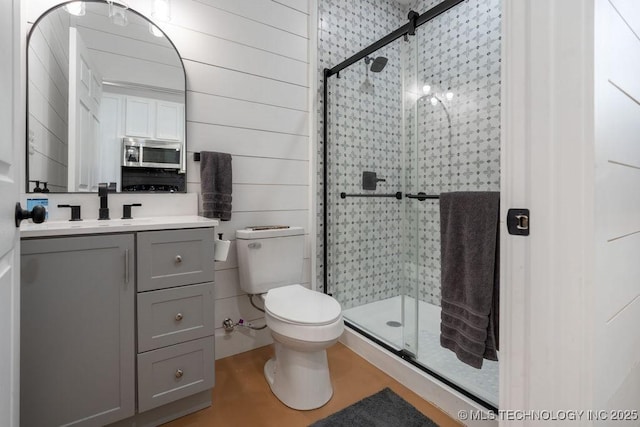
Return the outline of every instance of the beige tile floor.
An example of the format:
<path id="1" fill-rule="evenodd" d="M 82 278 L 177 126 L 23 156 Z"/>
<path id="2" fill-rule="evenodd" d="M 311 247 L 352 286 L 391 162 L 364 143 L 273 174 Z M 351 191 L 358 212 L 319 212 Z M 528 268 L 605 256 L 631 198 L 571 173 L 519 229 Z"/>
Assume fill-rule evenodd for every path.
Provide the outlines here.
<path id="1" fill-rule="evenodd" d="M 460 424 L 392 378 L 369 363 L 341 344 L 337 344 L 328 350 L 328 357 L 334 389 L 334 394 L 331 400 L 321 408 L 309 411 L 297 411 L 289 408 L 280 402 L 271 392 L 263 376 L 263 365 L 273 355 L 271 346 L 264 347 L 216 361 L 216 383 L 213 393 L 213 406 L 166 424 L 167 427 L 194 427 L 198 426 L 235 427 L 303 427 L 323 418 L 387 387 L 397 393 L 440 426 L 460 426 Z"/>

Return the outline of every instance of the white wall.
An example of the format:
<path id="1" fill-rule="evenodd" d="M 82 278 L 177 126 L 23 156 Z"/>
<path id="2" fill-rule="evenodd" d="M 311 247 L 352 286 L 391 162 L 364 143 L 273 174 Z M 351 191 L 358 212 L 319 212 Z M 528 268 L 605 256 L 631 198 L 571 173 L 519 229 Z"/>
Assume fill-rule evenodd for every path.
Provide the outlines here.
<path id="1" fill-rule="evenodd" d="M 200 193 L 199 164 L 192 161 L 192 152 L 204 150 L 227 152 L 233 154 L 233 213 L 231 221 L 222 223 L 218 230 L 227 238 L 235 239 L 234 230 L 250 225 L 261 224 L 283 224 L 305 227 L 306 233 L 304 283 L 310 283 L 309 202 L 310 194 L 309 171 L 310 142 L 309 105 L 309 41 L 308 28 L 309 6 L 306 0 L 271 1 L 247 0 L 236 2 L 221 0 L 172 0 L 172 23 L 159 25 L 174 42 L 185 64 L 187 76 L 187 99 L 188 191 Z M 234 243 L 228 262 L 216 264 L 216 324 L 220 325 L 223 318 L 230 317 L 236 321 L 240 318 L 262 324 L 262 314 L 249 306 L 248 298 L 239 290 Z M 267 330 L 251 334 L 238 332 L 228 336 L 219 328 L 216 332 L 216 358 L 223 357 L 263 345 L 271 341 Z M 30 0 L 27 7 L 27 17 L 30 22 L 58 0 Z M 150 17 L 150 2 L 140 0 L 135 2 L 136 9 Z"/>
<path id="2" fill-rule="evenodd" d="M 640 148 L 638 137 L 640 133 L 640 22 L 640 8 L 636 0 L 597 0 L 595 18 L 595 67 L 596 183 L 596 264 L 594 318 L 596 336 L 594 352 L 595 391 L 594 404 L 601 409 L 626 409 L 640 411 L 640 335 L 637 331 L 640 324 L 640 264 L 637 257 L 640 252 Z"/>
<path id="3" fill-rule="evenodd" d="M 500 384 L 499 408 L 503 409 L 576 410 L 592 409 L 594 381 L 593 348 L 599 344 L 594 335 L 594 201 L 593 62 L 593 2 L 581 0 L 510 0 L 502 2 L 503 35 L 501 168 L 501 219 L 505 220 L 508 208 L 530 208 L 530 237 L 508 235 L 504 222 L 501 231 L 501 255 Z M 539 421 L 528 419 L 504 421 L 500 425 L 539 425 Z M 590 425 L 584 418 L 577 425 Z"/>
<path id="4" fill-rule="evenodd" d="M 503 154 L 505 208 L 525 206 L 531 209 L 531 237 L 502 236 L 504 283 L 510 283 L 501 293 L 501 409 L 604 410 L 608 420 L 585 416 L 576 425 L 638 425 L 637 418 L 624 422 L 612 420 L 610 410 L 640 412 L 640 269 L 637 258 L 640 247 L 640 149 L 638 143 L 640 128 L 640 8 L 635 0 L 513 0 L 503 3 L 504 39 Z M 534 421 L 520 420 L 500 425 L 534 425 Z"/>
<path id="5" fill-rule="evenodd" d="M 106 3 L 102 8 L 92 7 L 90 12 L 88 6 L 86 15 L 80 18 L 74 18 L 71 24 L 76 26 L 91 54 L 92 59 L 98 68 L 104 81 L 111 82 L 121 82 L 179 90 L 184 90 L 184 76 L 180 61 L 173 47 L 166 39 L 153 36 L 150 32 L 148 23 L 140 17 L 134 14 L 129 14 L 128 23 L 125 27 L 113 25 L 108 15 L 92 12 L 100 9 L 107 10 Z"/>
<path id="6" fill-rule="evenodd" d="M 31 36 L 28 55 L 29 67 L 29 80 L 28 84 L 29 100 L 29 113 L 28 132 L 30 143 L 29 163 L 30 167 L 29 179 L 34 180 L 46 181 L 51 191 L 66 191 L 67 185 L 68 143 L 69 41 L 69 14 L 53 14 L 51 18 L 41 22 Z M 34 188 L 36 184 L 31 184 L 29 188 Z"/>

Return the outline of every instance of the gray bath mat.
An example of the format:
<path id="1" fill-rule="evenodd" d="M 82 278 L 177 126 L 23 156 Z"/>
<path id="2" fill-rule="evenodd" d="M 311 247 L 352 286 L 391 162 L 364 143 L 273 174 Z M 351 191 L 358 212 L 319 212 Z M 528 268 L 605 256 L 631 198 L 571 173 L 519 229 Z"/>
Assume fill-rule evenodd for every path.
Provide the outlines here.
<path id="1" fill-rule="evenodd" d="M 425 416 L 409 403 L 387 387 L 379 392 L 362 400 L 328 417 L 314 423 L 309 427 L 432 427 L 437 427 L 437 424 Z"/>

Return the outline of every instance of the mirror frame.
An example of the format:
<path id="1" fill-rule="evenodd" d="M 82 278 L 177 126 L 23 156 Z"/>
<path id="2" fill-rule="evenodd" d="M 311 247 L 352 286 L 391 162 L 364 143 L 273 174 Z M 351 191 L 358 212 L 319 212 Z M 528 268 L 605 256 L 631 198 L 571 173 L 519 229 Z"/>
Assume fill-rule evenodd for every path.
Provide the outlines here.
<path id="1" fill-rule="evenodd" d="M 68 0 L 59 3 L 49 8 L 38 17 L 29 29 L 26 40 L 25 85 L 25 171 L 25 194 L 47 195 L 52 193 L 29 192 L 29 187 L 29 50 L 31 37 L 36 27 L 48 14 L 78 0 Z M 151 19 L 135 9 L 128 7 L 127 10 L 131 12 L 152 24 L 160 31 L 176 52 L 181 65 L 184 78 L 184 150 L 185 156 L 184 175 L 185 185 L 184 191 L 179 191 L 174 193 L 187 193 L 187 143 L 188 139 L 187 120 L 187 76 L 183 58 L 173 41 L 168 36 L 164 30 Z M 159 194 L 175 194 L 172 192 L 138 191 L 134 193 Z M 94 192 L 56 192 L 52 194 L 97 194 Z M 109 3 L 105 0 L 81 0 L 87 3 L 98 3 L 108 5 Z M 112 3 L 122 5 L 117 0 Z"/>

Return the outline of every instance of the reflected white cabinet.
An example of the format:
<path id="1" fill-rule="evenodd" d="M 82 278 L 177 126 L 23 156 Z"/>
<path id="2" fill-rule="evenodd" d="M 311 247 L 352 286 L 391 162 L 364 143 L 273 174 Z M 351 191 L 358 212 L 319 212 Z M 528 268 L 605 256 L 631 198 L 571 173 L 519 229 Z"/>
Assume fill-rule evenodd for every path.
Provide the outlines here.
<path id="1" fill-rule="evenodd" d="M 132 97 L 126 97 L 125 106 L 125 135 L 132 137 L 153 138 L 155 133 L 155 101 L 151 99 Z"/>
<path id="2" fill-rule="evenodd" d="M 162 101 L 158 101 L 156 105 L 156 116 L 155 137 L 159 139 L 182 141 L 184 138 L 184 105 L 172 102 Z"/>
<path id="3" fill-rule="evenodd" d="M 146 138 L 166 140 L 184 141 L 184 104 L 167 101 L 128 96 L 126 97 L 125 120 L 125 135 L 131 137 Z"/>

